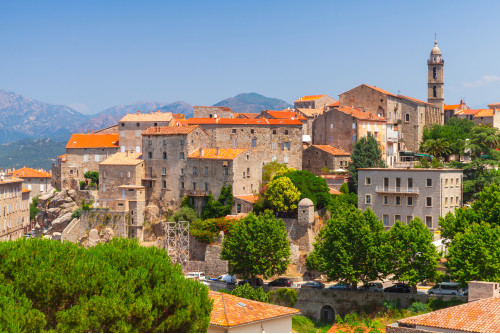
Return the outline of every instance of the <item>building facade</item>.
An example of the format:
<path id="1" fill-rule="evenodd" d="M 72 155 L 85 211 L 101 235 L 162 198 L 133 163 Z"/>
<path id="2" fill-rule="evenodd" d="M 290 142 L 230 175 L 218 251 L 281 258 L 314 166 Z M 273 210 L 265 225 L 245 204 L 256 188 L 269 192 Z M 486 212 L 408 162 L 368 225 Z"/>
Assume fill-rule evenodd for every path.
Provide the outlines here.
<path id="1" fill-rule="evenodd" d="M 172 113 L 162 113 L 158 111 L 149 113 L 140 113 L 138 110 L 136 114 L 128 114 L 119 120 L 119 133 L 120 151 L 123 152 L 127 151 L 132 152 L 142 152 L 142 141 L 141 132 L 150 127 L 163 126 L 169 126 L 173 120 Z"/>
<path id="2" fill-rule="evenodd" d="M 194 106 L 193 109 L 193 117 L 196 118 L 235 118 L 235 115 L 230 107 L 208 106 Z"/>
<path id="3" fill-rule="evenodd" d="M 29 207 L 30 191 L 22 186 L 23 181 L 10 175 L 5 175 L 3 173 L 0 177 L 0 241 L 15 240 L 24 237 L 24 234 L 31 230 Z"/>
<path id="4" fill-rule="evenodd" d="M 22 187 L 29 190 L 30 197 L 29 201 L 31 202 L 32 198 L 39 196 L 45 193 L 53 190 L 51 182 L 52 175 L 44 170 L 38 170 L 30 168 L 24 167 L 23 168 L 10 172 L 11 175 L 16 178 L 22 179 L 23 182 Z"/>
<path id="5" fill-rule="evenodd" d="M 359 168 L 358 173 L 358 209 L 365 210 L 370 207 L 383 222 L 385 227 L 389 229 L 397 220 L 408 223 L 413 218 L 418 217 L 433 231 L 438 228 L 439 217 L 443 217 L 449 212 L 454 212 L 455 208 L 462 206 L 462 186 L 463 171 L 458 169 L 390 168 Z"/>
<path id="6" fill-rule="evenodd" d="M 325 167 L 329 171 L 343 170 L 347 171 L 350 160 L 350 154 L 340 148 L 329 145 L 311 145 L 303 151 L 303 164 L 302 169 L 309 171 L 316 175 L 326 174 L 324 172 Z"/>
<path id="7" fill-rule="evenodd" d="M 310 109 L 321 109 L 330 104 L 337 102 L 335 99 L 325 94 L 321 95 L 313 95 L 305 96 L 301 97 L 295 101 L 294 102 L 294 107 L 295 109 L 299 108 Z"/>

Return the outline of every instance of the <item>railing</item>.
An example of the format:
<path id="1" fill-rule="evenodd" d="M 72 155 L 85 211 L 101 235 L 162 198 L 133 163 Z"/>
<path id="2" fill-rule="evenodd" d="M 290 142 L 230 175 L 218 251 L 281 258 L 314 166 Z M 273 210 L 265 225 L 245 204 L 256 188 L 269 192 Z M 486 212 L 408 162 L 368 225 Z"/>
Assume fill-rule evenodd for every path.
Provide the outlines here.
<path id="1" fill-rule="evenodd" d="M 209 191 L 191 190 L 184 190 L 183 192 L 184 196 L 207 196 L 212 193 Z"/>
<path id="2" fill-rule="evenodd" d="M 415 194 L 419 194 L 419 188 L 417 187 L 409 187 L 411 188 L 405 187 L 390 187 L 380 186 L 376 186 L 376 192 L 381 193 L 388 193 Z"/>

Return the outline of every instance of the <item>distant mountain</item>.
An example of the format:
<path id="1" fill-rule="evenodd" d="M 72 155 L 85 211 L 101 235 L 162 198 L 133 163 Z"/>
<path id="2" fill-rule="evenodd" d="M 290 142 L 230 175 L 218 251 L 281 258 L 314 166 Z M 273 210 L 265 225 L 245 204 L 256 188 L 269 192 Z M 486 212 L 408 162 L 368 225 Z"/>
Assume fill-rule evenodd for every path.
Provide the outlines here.
<path id="1" fill-rule="evenodd" d="M 25 139 L 6 144 L 0 145 L 0 169 L 9 168 L 21 168 L 24 166 L 34 168 L 42 168 L 47 170 L 51 170 L 52 164 L 58 156 L 65 153 L 66 142 L 57 142 L 47 138 L 45 139 L 39 139 L 35 140 L 31 139 Z"/>
<path id="2" fill-rule="evenodd" d="M 260 113 L 261 111 L 266 109 L 271 110 L 280 110 L 285 109 L 292 106 L 286 102 L 282 100 L 275 98 L 271 98 L 255 93 L 243 93 L 227 99 L 225 99 L 213 105 L 216 106 L 230 107 L 234 112 L 239 113 Z"/>
<path id="3" fill-rule="evenodd" d="M 41 138 L 48 137 L 55 139 L 66 140 L 89 116 L 84 115 L 69 107 L 61 105 L 56 105 L 38 101 L 6 90 L 0 89 L 0 144 L 14 141 L 25 138 Z"/>
<path id="4" fill-rule="evenodd" d="M 92 117 L 86 121 L 79 129 L 80 132 L 88 132 L 91 130 L 97 130 L 119 123 L 117 122 L 127 114 L 139 111 L 143 113 L 160 110 L 162 112 L 182 113 L 186 115 L 186 117 L 191 117 L 193 113 L 193 106 L 183 101 L 177 101 L 169 104 L 149 101 L 141 101 L 127 105 L 120 105 L 109 108 L 97 114 L 89 116 Z"/>

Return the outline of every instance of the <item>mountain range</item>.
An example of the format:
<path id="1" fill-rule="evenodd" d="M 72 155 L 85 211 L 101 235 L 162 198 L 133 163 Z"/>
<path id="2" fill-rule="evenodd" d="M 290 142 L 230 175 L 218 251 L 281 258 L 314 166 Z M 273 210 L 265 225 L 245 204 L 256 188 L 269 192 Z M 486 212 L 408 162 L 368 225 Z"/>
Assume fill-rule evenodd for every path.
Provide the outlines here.
<path id="1" fill-rule="evenodd" d="M 67 106 L 45 103 L 0 88 L 0 144 L 8 143 L 27 138 L 36 139 L 49 138 L 56 141 L 67 141 L 73 132 L 87 132 L 107 127 L 117 123 L 124 115 L 138 111 L 146 112 L 156 110 L 164 112 L 181 113 L 190 118 L 193 113 L 193 105 L 182 101 L 178 101 L 171 103 L 166 103 L 150 101 L 142 101 L 127 105 L 120 105 L 112 107 L 93 115 L 85 115 Z M 243 93 L 219 102 L 214 105 L 231 107 L 233 111 L 238 113 L 242 112 L 257 113 L 264 109 L 279 110 L 290 107 L 288 103 L 279 99 L 266 97 L 256 93 Z"/>

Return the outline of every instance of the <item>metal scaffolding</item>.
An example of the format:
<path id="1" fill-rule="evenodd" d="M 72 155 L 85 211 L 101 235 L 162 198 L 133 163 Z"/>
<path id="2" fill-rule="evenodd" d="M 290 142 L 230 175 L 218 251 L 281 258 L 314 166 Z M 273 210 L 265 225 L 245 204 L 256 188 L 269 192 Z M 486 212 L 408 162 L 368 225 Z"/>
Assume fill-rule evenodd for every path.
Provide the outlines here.
<path id="1" fill-rule="evenodd" d="M 167 252 L 173 263 L 179 263 L 183 268 L 187 268 L 189 257 L 189 221 L 181 221 L 177 222 L 165 222 L 165 248 Z"/>

